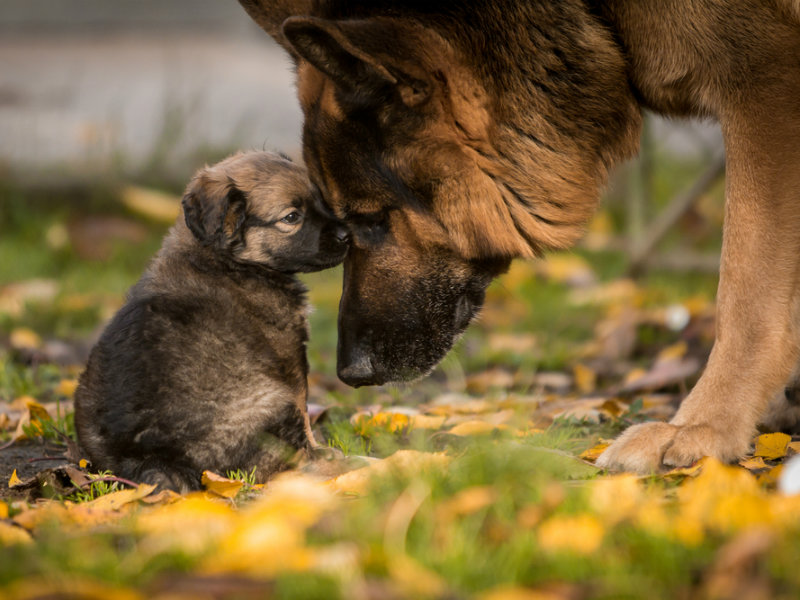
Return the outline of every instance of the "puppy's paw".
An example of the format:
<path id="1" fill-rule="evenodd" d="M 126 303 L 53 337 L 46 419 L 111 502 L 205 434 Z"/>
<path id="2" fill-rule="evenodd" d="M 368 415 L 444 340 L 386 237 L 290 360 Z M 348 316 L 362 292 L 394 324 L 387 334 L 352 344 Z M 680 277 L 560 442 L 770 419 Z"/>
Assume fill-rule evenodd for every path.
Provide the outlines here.
<path id="1" fill-rule="evenodd" d="M 654 422 L 631 426 L 604 451 L 596 462 L 597 466 L 610 471 L 624 471 L 642 474 L 649 474 L 657 472 L 662 469 L 662 460 L 667 450 L 673 442 L 678 432 L 678 427 L 662 422 Z"/>

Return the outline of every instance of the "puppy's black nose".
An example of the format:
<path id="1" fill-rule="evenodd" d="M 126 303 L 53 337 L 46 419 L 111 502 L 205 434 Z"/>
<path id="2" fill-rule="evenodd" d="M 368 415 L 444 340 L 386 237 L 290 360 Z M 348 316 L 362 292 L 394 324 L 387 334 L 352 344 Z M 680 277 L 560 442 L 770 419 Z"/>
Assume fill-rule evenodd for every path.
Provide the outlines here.
<path id="1" fill-rule="evenodd" d="M 344 224 L 338 224 L 335 229 L 334 234 L 337 240 L 342 243 L 347 243 L 350 239 L 350 230 Z"/>

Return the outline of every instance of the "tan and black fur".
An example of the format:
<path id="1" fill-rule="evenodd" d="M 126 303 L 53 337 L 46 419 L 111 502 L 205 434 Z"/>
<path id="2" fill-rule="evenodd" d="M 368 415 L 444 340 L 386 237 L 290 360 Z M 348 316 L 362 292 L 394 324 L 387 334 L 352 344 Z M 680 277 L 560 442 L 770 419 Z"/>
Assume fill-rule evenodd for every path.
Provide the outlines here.
<path id="1" fill-rule="evenodd" d="M 197 173 L 183 196 L 183 213 L 166 237 L 162 247 L 92 351 L 76 393 L 76 426 L 80 444 L 96 469 L 109 469 L 119 476 L 178 490 L 198 489 L 203 469 L 219 472 L 256 467 L 261 481 L 285 467 L 294 453 L 316 446 L 306 412 L 307 380 L 307 310 L 304 286 L 294 277 L 295 272 L 320 270 L 342 262 L 347 248 L 347 230 L 322 209 L 314 197 L 304 169 L 271 153 L 237 154 Z"/>
<path id="2" fill-rule="evenodd" d="M 704 375 L 670 424 L 642 424 L 626 432 L 599 461 L 605 467 L 646 472 L 667 465 L 684 465 L 706 454 L 730 461 L 745 452 L 756 423 L 770 399 L 780 394 L 800 356 L 800 0 L 561 0 L 436 2 L 389 0 L 361 3 L 339 0 L 239 0 L 251 16 L 292 54 L 296 63 L 298 96 L 304 112 L 304 154 L 312 180 L 332 209 L 352 229 L 353 247 L 347 258 L 340 314 L 339 375 L 354 386 L 411 378 L 426 372 L 442 357 L 479 308 L 486 284 L 514 258 L 535 256 L 544 249 L 569 247 L 582 233 L 612 166 L 636 152 L 644 107 L 667 115 L 715 118 L 721 123 L 727 154 L 726 218 L 719 293 L 717 341 Z"/>

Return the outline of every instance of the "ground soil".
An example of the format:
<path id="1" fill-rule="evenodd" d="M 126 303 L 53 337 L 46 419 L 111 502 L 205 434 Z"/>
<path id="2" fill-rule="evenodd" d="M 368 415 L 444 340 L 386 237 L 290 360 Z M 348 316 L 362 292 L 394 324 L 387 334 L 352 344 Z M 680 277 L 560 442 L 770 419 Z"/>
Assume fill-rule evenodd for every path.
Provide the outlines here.
<path id="1" fill-rule="evenodd" d="M 45 469 L 61 466 L 70 462 L 62 455 L 66 448 L 47 445 L 34 441 L 20 441 L 7 448 L 0 450 L 0 499 L 4 498 L 9 496 L 8 482 L 15 470 L 18 478 L 24 481 L 29 479 Z"/>

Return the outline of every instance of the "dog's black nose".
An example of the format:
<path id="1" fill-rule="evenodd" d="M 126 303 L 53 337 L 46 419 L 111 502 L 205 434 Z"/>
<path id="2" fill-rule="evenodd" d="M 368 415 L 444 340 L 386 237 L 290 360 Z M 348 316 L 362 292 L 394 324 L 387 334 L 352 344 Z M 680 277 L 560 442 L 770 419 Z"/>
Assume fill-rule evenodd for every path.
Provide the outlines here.
<path id="1" fill-rule="evenodd" d="M 349 356 L 345 356 L 340 352 L 338 356 L 337 373 L 340 379 L 345 383 L 353 387 L 357 387 L 375 384 L 376 373 L 372 362 L 369 356 L 360 350 L 349 353 Z"/>
<path id="2" fill-rule="evenodd" d="M 335 229 L 334 234 L 337 240 L 342 243 L 346 243 L 349 242 L 350 236 L 350 230 L 344 224 L 338 224 Z"/>

